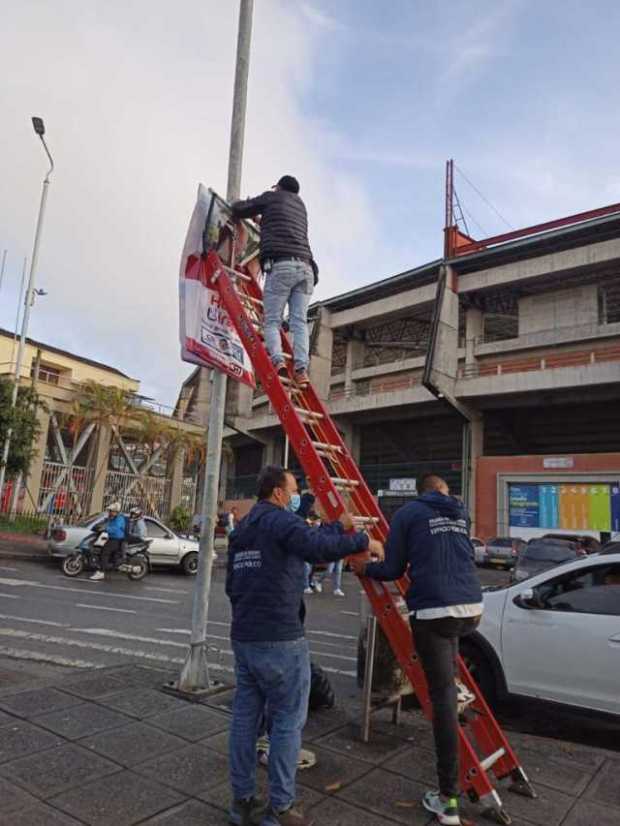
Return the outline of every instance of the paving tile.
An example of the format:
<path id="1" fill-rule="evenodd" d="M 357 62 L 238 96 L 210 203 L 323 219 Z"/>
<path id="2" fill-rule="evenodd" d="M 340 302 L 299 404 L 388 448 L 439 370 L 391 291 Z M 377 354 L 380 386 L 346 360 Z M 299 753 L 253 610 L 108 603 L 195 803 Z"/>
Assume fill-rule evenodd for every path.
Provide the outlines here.
<path id="1" fill-rule="evenodd" d="M 66 814 L 44 803 L 37 803 L 20 810 L 10 813 L 0 812 L 0 826 L 82 826 L 82 823 L 78 821 Z"/>
<path id="2" fill-rule="evenodd" d="M 104 782 L 97 780 L 58 795 L 49 801 L 52 805 L 92 826 L 130 826 L 182 802 L 182 796 L 161 784 L 127 771 L 106 777 Z"/>
<path id="3" fill-rule="evenodd" d="M 230 713 L 232 710 L 232 706 L 234 695 L 234 688 L 232 687 L 228 690 L 226 690 L 206 698 L 201 703 L 201 704 L 214 709 Z"/>
<path id="4" fill-rule="evenodd" d="M 602 767 L 595 776 L 593 781 L 587 790 L 585 797 L 598 803 L 612 806 L 620 810 L 620 760 L 606 760 Z M 620 812 L 617 816 L 620 824 Z"/>
<path id="5" fill-rule="evenodd" d="M 520 758 L 521 751 L 537 754 L 546 758 L 557 759 L 590 768 L 599 768 L 607 757 L 614 756 L 606 751 L 570 742 L 549 738 L 539 737 L 519 732 L 507 731 L 505 733 L 511 746 Z"/>
<path id="6" fill-rule="evenodd" d="M 209 736 L 200 741 L 204 745 L 222 754 L 227 756 L 229 752 L 229 734 L 228 729 L 217 734 Z"/>
<path id="7" fill-rule="evenodd" d="M 0 728 L 0 764 L 23 756 L 59 745 L 64 742 L 55 735 L 25 721 L 18 720 L 14 718 L 15 722 Z"/>
<path id="8" fill-rule="evenodd" d="M 97 699 L 99 704 L 140 720 L 175 709 L 183 709 L 187 706 L 187 702 L 151 688 L 138 689 L 133 688 Z"/>
<path id="9" fill-rule="evenodd" d="M 16 718 L 12 715 L 3 711 L 0 711 L 0 727 L 7 725 L 12 722 L 16 722 Z"/>
<path id="10" fill-rule="evenodd" d="M 303 772 L 303 784 L 325 794 L 325 788 L 335 783 L 339 783 L 343 786 L 351 783 L 369 772 L 369 764 L 351 757 L 347 757 L 326 749 L 317 747 L 315 744 L 311 744 L 311 749 L 317 755 L 317 763 L 314 767 Z"/>
<path id="11" fill-rule="evenodd" d="M 198 704 L 190 704 L 182 701 L 182 708 L 154 716 L 148 719 L 149 724 L 155 726 L 192 742 L 202 740 L 209 735 L 228 730 L 230 717 Z"/>
<path id="12" fill-rule="evenodd" d="M 361 742 L 360 731 L 358 724 L 349 723 L 333 732 L 312 742 L 312 746 L 317 746 L 331 749 L 346 757 L 351 756 L 361 760 L 365 760 L 375 765 L 382 762 L 397 753 L 407 749 L 407 745 L 402 741 L 378 732 L 374 731 L 368 743 Z"/>
<path id="13" fill-rule="evenodd" d="M 68 692 L 76 696 L 86 699 L 94 699 L 115 692 L 119 692 L 123 690 L 127 687 L 125 682 L 118 676 L 113 673 L 104 673 L 97 675 L 90 674 L 81 675 L 81 676 L 67 683 L 62 683 L 62 687 L 63 691 Z"/>
<path id="14" fill-rule="evenodd" d="M 8 813 L 36 803 L 35 799 L 17 786 L 7 780 L 0 778 L 0 798 L 3 813 Z"/>
<path id="15" fill-rule="evenodd" d="M 617 826 L 620 822 L 620 810 L 602 805 L 596 803 L 588 800 L 580 800 L 575 805 L 564 822 L 562 826 Z"/>
<path id="16" fill-rule="evenodd" d="M 87 737 L 80 741 L 80 745 L 92 750 L 124 766 L 132 766 L 174 750 L 186 746 L 187 742 L 143 723 L 132 723 L 126 726 Z"/>
<path id="17" fill-rule="evenodd" d="M 4 764 L 0 768 L 0 774 L 12 780 L 38 797 L 47 798 L 69 788 L 118 771 L 119 766 L 75 744 L 63 744 L 63 745 Z"/>
<path id="18" fill-rule="evenodd" d="M 381 768 L 400 774 L 409 779 L 428 786 L 436 787 L 437 783 L 436 764 L 435 752 L 422 749 L 410 748 L 392 757 L 382 764 Z"/>
<path id="19" fill-rule="evenodd" d="M 575 803 L 575 798 L 540 784 L 535 788 L 538 795 L 536 799 L 527 798 L 510 792 L 505 788 L 498 789 L 504 806 L 514 820 L 521 818 L 535 826 L 560 826 L 568 812 Z M 465 813 L 473 812 L 480 815 L 480 806 L 471 808 L 466 798 L 463 803 L 463 809 Z"/>
<path id="20" fill-rule="evenodd" d="M 579 796 L 589 784 L 597 770 L 594 766 L 586 767 L 580 764 L 576 764 L 569 759 L 558 758 L 555 751 L 553 757 L 545 755 L 523 748 L 518 751 L 518 756 L 530 780 L 536 788 L 540 783 L 573 796 Z"/>
<path id="21" fill-rule="evenodd" d="M 196 800 L 191 800 L 183 804 L 168 810 L 154 817 L 142 822 L 141 826 L 229 826 L 229 820 L 226 812 Z"/>
<path id="22" fill-rule="evenodd" d="M 199 744 L 194 744 L 140 764 L 134 767 L 134 771 L 155 778 L 159 778 L 161 782 L 189 795 L 194 795 L 210 787 L 218 785 L 229 777 L 229 765 L 226 757 Z"/>
<path id="23" fill-rule="evenodd" d="M 389 820 L 383 816 L 353 806 L 337 798 L 328 798 L 319 804 L 312 813 L 316 818 L 316 824 L 329 824 L 329 826 L 385 826 L 389 823 L 398 822 L 404 822 L 412 826 L 425 826 L 432 822 L 432 818 L 420 807 L 409 809 L 403 807 L 402 811 L 407 813 L 406 820 Z"/>
<path id="24" fill-rule="evenodd" d="M 0 708 L 20 717 L 30 718 L 50 712 L 75 706 L 81 702 L 77 697 L 52 688 L 43 688 L 3 697 L 0 701 Z"/>
<path id="25" fill-rule="evenodd" d="M 197 795 L 200 799 L 220 809 L 227 811 L 230 805 L 232 793 L 228 778 L 226 781 Z M 315 790 L 303 784 L 300 780 L 304 780 L 306 776 L 306 771 L 297 774 L 296 793 L 296 799 L 305 809 L 309 810 L 325 799 L 325 795 L 321 794 Z M 269 798 L 267 772 L 263 769 L 259 769 L 256 779 L 257 783 L 256 790 L 258 796 L 266 800 Z"/>
<path id="26" fill-rule="evenodd" d="M 121 726 L 129 722 L 129 718 L 119 713 L 93 703 L 83 703 L 83 704 L 66 709 L 39 716 L 35 719 L 37 724 L 58 734 L 70 740 L 76 740 L 95 733 Z"/>
<path id="27" fill-rule="evenodd" d="M 415 826 L 428 823 L 429 818 L 420 801 L 427 787 L 416 783 L 405 777 L 379 769 L 374 769 L 371 773 L 349 785 L 336 793 L 337 797 L 379 815 L 409 826 Z"/>
<path id="28" fill-rule="evenodd" d="M 126 688 L 133 687 L 137 687 L 159 689 L 167 682 L 178 677 L 178 671 L 174 671 L 153 667 L 141 666 L 137 664 L 131 664 L 115 669 L 114 674 L 115 678 L 121 680 Z"/>

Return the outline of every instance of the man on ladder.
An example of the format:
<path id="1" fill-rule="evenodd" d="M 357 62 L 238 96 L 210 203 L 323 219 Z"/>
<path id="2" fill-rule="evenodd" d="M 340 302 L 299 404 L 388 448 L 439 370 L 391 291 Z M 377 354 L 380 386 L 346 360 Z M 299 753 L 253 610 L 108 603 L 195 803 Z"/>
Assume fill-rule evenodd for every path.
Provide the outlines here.
<path id="1" fill-rule="evenodd" d="M 426 474 L 419 485 L 421 495 L 413 502 L 401 508 L 393 519 L 386 544 L 386 557 L 383 563 L 371 563 L 353 558 L 350 566 L 359 575 L 382 581 L 399 580 L 409 566 L 411 584 L 407 598 L 414 641 L 425 675 L 433 708 L 433 728 L 437 758 L 439 790 L 426 792 L 423 801 L 424 807 L 433 813 L 443 826 L 461 826 L 458 810 L 459 782 L 459 724 L 458 715 L 457 662 L 459 638 L 473 632 L 479 623 L 483 608 L 481 589 L 474 562 L 474 550 L 469 537 L 467 516 L 463 504 L 449 494 L 448 484 L 436 474 Z"/>
<path id="2" fill-rule="evenodd" d="M 308 239 L 307 216 L 306 208 L 299 194 L 299 182 L 293 176 L 284 175 L 273 188 L 254 198 L 232 203 L 232 214 L 235 219 L 261 217 L 260 256 L 261 267 L 265 275 L 264 296 L 264 329 L 265 343 L 275 369 L 286 377 L 287 373 L 282 347 L 280 330 L 286 305 L 289 305 L 289 323 L 294 342 L 294 366 L 296 383 L 302 387 L 308 386 L 309 344 L 307 311 L 311 295 L 318 278 L 318 268 L 313 258 Z"/>

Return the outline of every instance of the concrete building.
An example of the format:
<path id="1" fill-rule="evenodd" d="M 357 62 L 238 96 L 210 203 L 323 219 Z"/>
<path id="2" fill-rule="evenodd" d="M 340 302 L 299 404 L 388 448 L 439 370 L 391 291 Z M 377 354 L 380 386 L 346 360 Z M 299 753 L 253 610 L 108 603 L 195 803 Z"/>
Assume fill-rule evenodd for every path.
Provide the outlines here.
<path id="1" fill-rule="evenodd" d="M 76 518 L 99 510 L 114 499 L 120 499 L 124 507 L 140 505 L 153 515 L 165 517 L 176 504 L 184 503 L 193 511 L 195 499 L 195 474 L 185 460 L 191 438 L 199 439 L 205 431 L 190 422 L 182 422 L 160 406 L 139 394 L 140 382 L 113 367 L 35 340 L 27 339 L 20 376 L 20 384 L 33 386 L 44 404 L 36 410 L 40 429 L 28 479 L 8 480 L 0 502 L 0 512 L 7 512 L 13 506 L 18 512 L 51 514 Z M 84 416 L 78 405 L 88 383 L 118 392 L 116 413 L 96 408 Z M 0 328 L 0 376 L 13 377 L 17 347 L 13 334 Z"/>
<path id="2" fill-rule="evenodd" d="M 389 490 L 390 480 L 411 478 L 428 469 L 445 475 L 453 490 L 468 501 L 477 534 L 485 538 L 497 535 L 534 536 L 552 529 L 606 536 L 620 530 L 620 421 L 620 205 L 522 233 L 515 238 L 475 243 L 463 236 L 447 257 L 322 302 L 311 307 L 312 341 L 311 377 L 374 492 Z M 261 465 L 284 458 L 284 436 L 277 420 L 259 387 L 246 414 L 232 416 L 229 422 L 241 432 L 229 436 L 233 457 L 226 466 L 227 498 L 246 506 Z M 382 498 L 387 510 L 399 500 Z"/>

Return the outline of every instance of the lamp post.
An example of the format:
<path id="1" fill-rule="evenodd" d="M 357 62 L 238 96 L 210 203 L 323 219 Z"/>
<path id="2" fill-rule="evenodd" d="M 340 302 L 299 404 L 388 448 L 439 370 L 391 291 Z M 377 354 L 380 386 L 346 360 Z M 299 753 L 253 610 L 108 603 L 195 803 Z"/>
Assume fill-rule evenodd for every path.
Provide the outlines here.
<path id="1" fill-rule="evenodd" d="M 20 375 L 31 309 L 36 295 L 42 293 L 34 288 L 39 249 L 48 191 L 50 180 L 50 176 L 54 169 L 54 163 L 44 138 L 45 130 L 43 119 L 33 116 L 32 122 L 35 133 L 39 136 L 50 163 L 50 167 L 44 179 L 35 233 L 28 283 L 24 301 L 24 313 L 15 367 L 14 384 L 12 396 L 11 407 L 15 407 L 18 394 Z M 6 469 L 13 429 L 9 427 L 5 438 L 0 466 L 0 504 L 5 480 Z"/>

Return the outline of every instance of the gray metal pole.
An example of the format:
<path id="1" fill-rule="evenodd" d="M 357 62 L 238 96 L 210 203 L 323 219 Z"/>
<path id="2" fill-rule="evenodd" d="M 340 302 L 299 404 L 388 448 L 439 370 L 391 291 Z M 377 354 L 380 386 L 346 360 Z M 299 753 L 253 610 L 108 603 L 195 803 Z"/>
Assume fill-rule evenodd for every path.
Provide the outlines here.
<path id="1" fill-rule="evenodd" d="M 6 248 L 4 251 L 3 249 L 2 259 L 2 263 L 0 267 L 0 289 L 1 289 L 4 276 L 6 260 L 8 251 Z"/>
<path id="2" fill-rule="evenodd" d="M 209 678 L 206 649 L 207 645 L 207 623 L 214 550 L 214 535 L 216 522 L 227 382 L 226 374 L 212 370 L 208 428 L 206 436 L 207 445 L 205 475 L 201 512 L 202 516 L 198 568 L 194 591 L 190 648 L 178 682 L 178 690 L 186 692 L 207 691 L 211 686 Z M 230 203 L 240 197 L 242 165 L 253 9 L 253 0 L 240 0 L 240 8 L 228 172 L 227 199 Z"/>
<path id="3" fill-rule="evenodd" d="M 40 136 L 51 165 L 44 179 L 38 216 L 34 239 L 28 286 L 26 291 L 21 333 L 15 367 L 15 377 L 12 397 L 11 408 L 15 407 L 18 393 L 21 367 L 24 353 L 31 308 L 35 297 L 34 287 L 36 270 L 49 184 L 54 165 L 50 153 L 42 136 Z M 0 502 L 5 479 L 6 465 L 8 459 L 13 429 L 9 428 L 6 435 L 0 465 Z"/>

